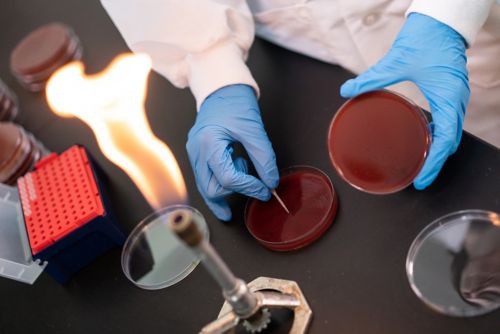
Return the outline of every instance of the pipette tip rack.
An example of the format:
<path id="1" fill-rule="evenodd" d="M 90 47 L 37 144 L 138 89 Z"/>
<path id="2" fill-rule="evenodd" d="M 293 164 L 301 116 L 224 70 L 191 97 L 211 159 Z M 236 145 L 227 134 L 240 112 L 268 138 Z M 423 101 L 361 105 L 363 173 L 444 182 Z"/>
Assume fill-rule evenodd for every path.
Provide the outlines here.
<path id="1" fill-rule="evenodd" d="M 52 154 L 39 162 L 34 170 L 18 180 L 18 188 L 29 241 L 33 257 L 48 262 L 46 271 L 60 283 L 64 283 L 75 273 L 112 247 L 122 245 L 124 241 L 124 236 L 112 217 L 108 201 L 97 176 L 97 171 L 85 149 L 80 146 L 74 146 L 59 155 Z"/>

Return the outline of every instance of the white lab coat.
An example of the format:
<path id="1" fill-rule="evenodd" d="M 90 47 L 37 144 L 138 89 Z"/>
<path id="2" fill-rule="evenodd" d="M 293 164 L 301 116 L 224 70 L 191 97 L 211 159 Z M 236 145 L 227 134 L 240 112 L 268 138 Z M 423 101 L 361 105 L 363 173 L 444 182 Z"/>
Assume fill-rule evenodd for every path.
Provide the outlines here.
<path id="1" fill-rule="evenodd" d="M 468 51 L 468 63 L 472 93 L 470 109 L 481 110 L 481 114 L 496 113 L 497 126 L 500 130 L 500 68 L 500 6 L 493 4 L 495 0 L 413 0 L 331 0 L 115 0 L 100 0 L 130 48 L 135 52 L 146 52 L 153 58 L 153 68 L 178 87 L 189 87 L 196 99 L 198 107 L 207 96 L 218 88 L 231 84 L 240 83 L 252 85 L 258 93 L 259 88 L 245 63 L 255 32 L 261 37 L 282 46 L 326 62 L 340 65 L 356 73 L 360 73 L 375 63 L 386 53 L 404 22 L 406 13 L 417 12 L 431 16 L 452 27 L 463 36 L 471 47 Z M 390 87 L 411 98 L 424 107 L 428 105 L 416 87 L 408 82 Z M 490 126 L 496 122 L 489 117 L 477 117 L 480 121 L 487 118 Z M 500 147 L 500 133 L 497 141 Z"/>

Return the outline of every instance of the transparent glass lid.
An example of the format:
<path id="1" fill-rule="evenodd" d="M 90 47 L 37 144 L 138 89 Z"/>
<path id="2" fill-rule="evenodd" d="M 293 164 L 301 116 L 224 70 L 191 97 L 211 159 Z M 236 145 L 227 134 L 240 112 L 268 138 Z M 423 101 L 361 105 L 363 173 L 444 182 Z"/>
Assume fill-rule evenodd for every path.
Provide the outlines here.
<path id="1" fill-rule="evenodd" d="M 209 233 L 205 218 L 195 209 L 185 205 L 173 205 L 157 211 L 146 218 L 135 228 L 129 236 L 124 246 L 121 260 L 123 270 L 128 279 L 141 288 L 153 290 L 167 287 L 177 283 L 190 274 L 198 264 L 199 260 L 170 230 L 167 224 L 169 216 L 175 211 L 181 208 L 189 211 L 192 215 L 194 221 L 208 240 Z"/>
<path id="2" fill-rule="evenodd" d="M 409 281 L 413 290 L 422 301 L 435 310 L 448 315 L 464 317 L 474 316 L 490 312 L 500 306 L 500 217 L 497 213 L 478 210 L 467 210 L 452 213 L 438 219 L 426 227 L 417 237 L 412 244 L 407 257 L 406 268 Z"/>

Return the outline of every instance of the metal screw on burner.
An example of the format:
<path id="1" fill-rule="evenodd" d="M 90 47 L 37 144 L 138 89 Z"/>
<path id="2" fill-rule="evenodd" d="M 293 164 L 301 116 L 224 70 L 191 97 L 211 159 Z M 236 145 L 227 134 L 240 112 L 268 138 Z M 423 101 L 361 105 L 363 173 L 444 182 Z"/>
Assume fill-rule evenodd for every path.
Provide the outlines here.
<path id="1" fill-rule="evenodd" d="M 291 328 L 290 333 L 297 334 L 305 333 L 312 318 L 312 312 L 305 298 L 296 282 L 264 277 L 259 277 L 248 285 L 242 280 L 236 277 L 209 242 L 203 238 L 189 211 L 180 209 L 170 215 L 167 223 L 169 227 L 198 257 L 208 271 L 221 287 L 226 301 L 220 313 L 219 318 L 202 329 L 200 333 L 232 333 L 238 324 L 242 322 L 245 329 L 251 333 L 259 332 L 266 328 L 271 320 L 269 309 L 284 308 L 291 309 L 294 313 L 294 321 Z"/>

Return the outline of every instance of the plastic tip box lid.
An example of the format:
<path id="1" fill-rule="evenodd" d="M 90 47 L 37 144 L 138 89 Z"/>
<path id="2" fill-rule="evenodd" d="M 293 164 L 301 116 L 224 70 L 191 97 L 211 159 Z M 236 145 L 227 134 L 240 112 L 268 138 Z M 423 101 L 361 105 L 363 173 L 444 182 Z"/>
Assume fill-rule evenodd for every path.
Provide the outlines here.
<path id="1" fill-rule="evenodd" d="M 40 261 L 33 261 L 26 231 L 18 193 L 16 188 L 0 184 L 0 276 L 31 284 L 35 281 L 44 269 L 47 264 L 41 264 Z"/>

